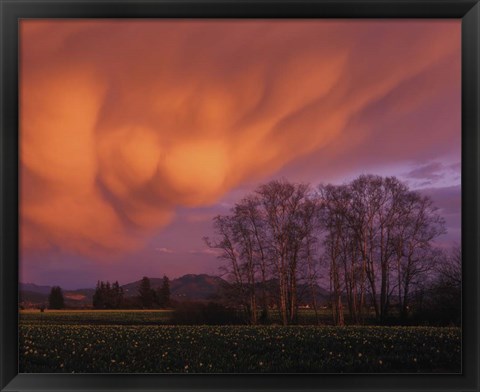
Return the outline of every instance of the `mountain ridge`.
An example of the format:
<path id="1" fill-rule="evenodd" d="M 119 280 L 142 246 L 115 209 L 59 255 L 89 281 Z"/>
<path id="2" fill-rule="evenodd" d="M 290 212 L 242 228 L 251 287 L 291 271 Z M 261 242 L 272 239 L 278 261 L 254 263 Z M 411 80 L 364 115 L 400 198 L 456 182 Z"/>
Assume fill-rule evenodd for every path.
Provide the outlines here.
<path id="1" fill-rule="evenodd" d="M 207 300 L 217 293 L 222 284 L 227 282 L 220 277 L 206 274 L 186 274 L 177 278 L 170 280 L 170 284 L 171 298 L 182 301 L 189 300 L 194 301 L 203 300 Z M 32 283 L 24 283 L 20 282 L 19 286 L 20 302 L 31 303 L 35 303 L 47 302 L 50 291 L 53 286 L 39 285 Z M 84 305 L 91 304 L 95 288 L 86 288 L 73 290 L 63 290 L 65 299 L 68 305 L 72 305 L 72 302 L 77 305 Z M 142 279 L 121 285 L 124 291 L 125 297 L 132 297 L 138 295 L 138 288 Z M 149 277 L 150 283 L 153 289 L 159 288 L 163 283 L 163 277 Z"/>
<path id="2" fill-rule="evenodd" d="M 219 293 L 222 287 L 227 284 L 226 280 L 218 276 L 203 274 L 186 274 L 177 278 L 170 280 L 170 290 L 172 299 L 178 301 L 206 301 L 214 299 Z M 35 305 L 48 302 L 48 296 L 50 292 L 51 286 L 37 285 L 34 283 L 19 283 L 20 303 L 27 305 Z M 90 306 L 95 289 L 92 288 L 73 290 L 64 290 L 64 295 L 67 306 Z M 141 279 L 122 285 L 121 286 L 124 291 L 125 298 L 137 296 Z M 317 300 L 323 302 L 328 301 L 329 291 L 316 284 L 315 288 Z M 151 287 L 155 290 L 162 286 L 164 277 L 160 278 L 149 277 Z M 309 285 L 301 284 L 299 288 L 306 298 L 311 298 Z M 271 284 L 272 280 L 266 283 Z"/>

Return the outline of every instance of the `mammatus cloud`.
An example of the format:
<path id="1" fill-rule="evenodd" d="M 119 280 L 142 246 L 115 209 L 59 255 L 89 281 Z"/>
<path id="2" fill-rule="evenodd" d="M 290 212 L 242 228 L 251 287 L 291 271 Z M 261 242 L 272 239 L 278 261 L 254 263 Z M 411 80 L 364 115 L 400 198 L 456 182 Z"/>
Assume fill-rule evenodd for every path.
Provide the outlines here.
<path id="1" fill-rule="evenodd" d="M 78 21 L 26 20 L 21 22 L 20 118 L 21 164 L 21 250 L 59 248 L 98 259 L 139 248 L 156 231 L 171 222 L 177 207 L 200 207 L 214 203 L 229 191 L 246 181 L 265 178 L 295 160 L 313 154 L 342 154 L 353 144 L 358 145 L 369 126 L 373 129 L 377 118 L 401 117 L 418 111 L 425 93 L 411 88 L 379 115 L 372 114 L 371 106 L 417 76 L 436 70 L 431 84 L 435 87 L 459 83 L 460 22 L 456 21 L 171 21 Z M 353 123 L 360 131 L 339 146 L 338 141 L 351 131 Z M 439 73 L 437 64 L 445 64 Z"/>

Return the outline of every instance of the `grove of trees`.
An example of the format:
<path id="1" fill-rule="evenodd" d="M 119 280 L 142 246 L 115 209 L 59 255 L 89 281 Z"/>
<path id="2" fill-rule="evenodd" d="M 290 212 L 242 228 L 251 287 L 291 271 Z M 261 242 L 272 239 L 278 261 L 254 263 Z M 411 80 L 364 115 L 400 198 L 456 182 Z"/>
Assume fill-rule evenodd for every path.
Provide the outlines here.
<path id="1" fill-rule="evenodd" d="M 98 281 L 92 300 L 93 309 L 113 309 L 136 308 L 144 309 L 157 308 L 165 308 L 170 307 L 171 303 L 170 296 L 170 282 L 168 276 L 163 276 L 162 285 L 156 290 L 152 287 L 149 277 L 143 277 L 138 287 L 136 296 L 130 297 L 126 297 L 122 288 L 117 281 L 112 284 L 109 282 Z"/>
<path id="2" fill-rule="evenodd" d="M 363 175 L 346 184 L 340 185 L 320 185 L 316 189 L 306 184 L 296 184 L 283 180 L 272 181 L 259 187 L 235 205 L 229 214 L 215 217 L 213 222 L 215 238 L 205 238 L 206 245 L 220 251 L 219 257 L 224 260 L 223 268 L 230 281 L 230 297 L 243 309 L 251 324 L 256 324 L 269 315 L 272 307 L 278 309 L 283 325 L 297 323 L 300 301 L 300 286 L 308 291 L 312 309 L 318 314 L 315 292 L 321 283 L 329 285 L 331 295 L 330 304 L 335 325 L 343 325 L 347 314 L 351 323 L 363 323 L 372 313 L 377 321 L 383 323 L 394 313 L 396 317 L 406 320 L 412 313 L 412 302 L 425 287 L 421 285 L 435 277 L 436 283 L 441 276 L 451 279 L 452 262 L 435 243 L 435 239 L 446 232 L 444 220 L 430 198 L 410 189 L 395 177 L 383 177 L 371 175 Z"/>
<path id="3" fill-rule="evenodd" d="M 156 290 L 151 287 L 150 279 L 147 277 L 143 277 L 140 283 L 138 290 L 138 296 L 137 298 L 141 308 L 147 309 L 154 307 L 166 308 L 171 305 L 170 296 L 170 281 L 168 277 L 164 275 L 162 281 L 162 285 Z"/>
<path id="4" fill-rule="evenodd" d="M 121 309 L 124 305 L 124 294 L 123 290 L 119 285 L 118 280 L 112 284 L 108 282 L 99 281 L 97 284 L 94 295 L 93 294 L 92 304 L 95 309 Z"/>

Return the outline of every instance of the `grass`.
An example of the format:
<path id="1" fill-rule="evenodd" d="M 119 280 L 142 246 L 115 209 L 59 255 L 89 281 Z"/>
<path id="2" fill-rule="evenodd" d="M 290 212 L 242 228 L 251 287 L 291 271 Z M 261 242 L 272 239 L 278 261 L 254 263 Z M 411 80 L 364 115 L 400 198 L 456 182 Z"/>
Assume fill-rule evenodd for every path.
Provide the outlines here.
<path id="1" fill-rule="evenodd" d="M 38 310 L 21 310 L 19 318 L 23 324 L 39 323 L 44 324 L 92 324 L 115 325 L 147 325 L 170 324 L 174 310 L 143 310 L 135 309 L 133 310 L 46 310 L 42 313 Z M 299 325 L 313 325 L 317 324 L 315 312 L 311 309 L 302 309 L 299 311 L 298 322 Z M 321 308 L 318 312 L 319 325 L 332 325 L 332 320 L 331 310 Z M 270 321 L 266 324 L 281 324 L 281 314 L 276 310 L 271 310 L 269 316 Z M 374 317 L 374 313 L 370 317 L 372 322 Z M 348 324 L 348 311 L 346 317 Z"/>
<path id="2" fill-rule="evenodd" d="M 38 311 L 20 311 L 19 316 L 20 323 L 25 325 L 30 324 L 40 325 L 53 324 L 92 325 L 151 325 L 166 324 L 169 322 L 173 312 L 172 310 L 73 310 L 49 310 L 42 313 Z"/>

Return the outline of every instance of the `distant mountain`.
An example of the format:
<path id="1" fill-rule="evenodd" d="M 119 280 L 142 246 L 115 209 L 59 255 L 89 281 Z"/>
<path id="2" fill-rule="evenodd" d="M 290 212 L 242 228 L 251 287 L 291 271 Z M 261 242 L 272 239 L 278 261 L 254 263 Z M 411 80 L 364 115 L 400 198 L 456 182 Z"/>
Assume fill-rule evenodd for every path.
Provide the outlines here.
<path id="1" fill-rule="evenodd" d="M 20 283 L 19 286 L 19 291 L 27 291 L 32 293 L 47 294 L 47 296 L 50 292 L 51 288 L 50 286 L 45 286 L 37 285 L 33 283 Z"/>
<path id="2" fill-rule="evenodd" d="M 225 281 L 220 277 L 203 274 L 188 274 L 170 281 L 171 298 L 178 300 L 188 300 L 192 301 L 201 300 L 207 300 L 216 294 L 217 294 L 221 286 Z M 140 280 L 124 285 L 122 287 L 126 296 L 129 297 L 138 295 L 138 289 L 141 281 Z M 152 288 L 156 289 L 162 286 L 163 282 L 163 278 L 149 278 Z"/>
<path id="3" fill-rule="evenodd" d="M 48 303 L 48 297 L 51 290 L 51 286 L 41 286 L 31 283 L 19 283 L 19 302 L 27 307 L 39 305 Z M 78 307 L 89 305 L 92 303 L 92 298 L 95 291 L 94 289 L 80 289 L 76 290 L 63 290 L 65 302 L 67 306 Z"/>
<path id="4" fill-rule="evenodd" d="M 196 301 L 207 300 L 217 294 L 221 286 L 225 281 L 219 277 L 202 274 L 197 275 L 193 274 L 188 274 L 170 281 L 171 298 L 179 301 L 183 300 Z M 31 283 L 19 283 L 20 302 L 27 306 L 44 304 L 48 302 L 48 296 L 52 286 L 41 286 Z M 91 304 L 95 289 L 79 289 L 77 290 L 64 290 L 64 298 L 68 306 L 82 306 Z M 120 286 L 123 288 L 126 297 L 133 297 L 138 295 L 138 288 L 140 284 L 140 280 Z M 159 288 L 163 283 L 163 278 L 149 278 L 153 289 Z"/>
<path id="5" fill-rule="evenodd" d="M 211 276 L 204 274 L 199 275 L 189 274 L 176 279 L 171 282 L 171 294 L 172 298 L 195 300 L 209 299 L 220 291 L 220 288 L 226 283 L 222 278 L 215 276 Z"/>
<path id="6" fill-rule="evenodd" d="M 213 276 L 205 274 L 188 274 L 170 281 L 171 298 L 178 301 L 206 301 L 213 298 L 220 293 L 222 287 L 228 283 L 225 280 L 217 276 Z M 41 286 L 31 283 L 20 283 L 20 302 L 27 306 L 43 304 L 48 303 L 48 298 L 51 288 L 50 286 Z M 64 295 L 67 306 L 78 307 L 87 306 L 91 305 L 93 295 L 96 289 L 79 289 L 77 290 L 64 290 Z M 298 298 L 301 303 L 310 303 L 312 300 L 312 294 L 311 287 L 305 284 L 300 284 L 297 286 L 298 292 Z M 120 286 L 123 288 L 126 297 L 134 297 L 138 295 L 138 290 L 141 280 L 140 280 Z M 323 304 L 328 302 L 329 298 L 329 291 L 317 285 L 314 290 L 316 298 L 318 304 Z M 162 286 L 163 282 L 163 278 L 149 278 L 151 286 L 155 290 Z M 276 284 L 274 279 L 266 283 L 274 293 Z M 259 283 L 257 287 L 260 293 L 262 285 Z"/>
<path id="7" fill-rule="evenodd" d="M 170 281 L 171 298 L 176 300 L 201 301 L 212 299 L 221 291 L 222 286 L 227 285 L 227 281 L 217 276 L 212 276 L 204 274 L 188 274 Z M 312 291 L 309 285 L 300 283 L 297 287 L 299 300 L 303 303 L 308 303 L 312 302 Z M 318 304 L 324 304 L 328 302 L 330 296 L 329 291 L 320 286 L 316 285 L 314 289 L 315 296 Z M 138 289 L 141 281 L 139 280 L 122 286 L 127 297 L 132 297 L 138 295 Z M 162 286 L 163 278 L 149 278 L 151 286 L 154 290 Z M 270 280 L 266 282 L 269 288 L 275 292 L 276 280 Z M 256 286 L 259 293 L 262 291 L 262 284 L 258 283 Z"/>
<path id="8" fill-rule="evenodd" d="M 312 292 L 312 287 L 307 284 L 300 284 L 297 286 L 298 294 L 298 298 L 300 303 L 313 303 L 312 299 L 314 294 L 318 305 L 323 305 L 329 302 L 330 296 L 330 292 L 324 288 L 316 284 L 313 288 L 313 293 Z"/>
<path id="9" fill-rule="evenodd" d="M 48 301 L 48 294 L 45 294 L 27 290 L 20 290 L 19 295 L 19 303 L 30 304 L 46 304 Z"/>

